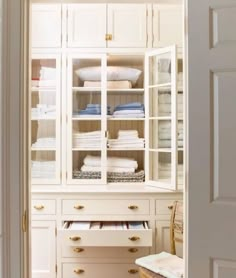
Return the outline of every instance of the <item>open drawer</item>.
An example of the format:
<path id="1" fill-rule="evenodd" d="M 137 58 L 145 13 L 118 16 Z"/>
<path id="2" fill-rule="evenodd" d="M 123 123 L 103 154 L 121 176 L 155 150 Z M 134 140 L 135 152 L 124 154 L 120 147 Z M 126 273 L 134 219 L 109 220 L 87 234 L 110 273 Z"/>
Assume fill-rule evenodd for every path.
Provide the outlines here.
<path id="1" fill-rule="evenodd" d="M 60 231 L 61 244 L 68 246 L 77 246 L 106 247 L 112 247 L 117 246 L 121 247 L 136 246 L 152 246 L 152 230 L 148 226 L 147 222 L 128 221 L 130 222 L 68 222 L 70 221 L 64 223 L 63 227 Z"/>

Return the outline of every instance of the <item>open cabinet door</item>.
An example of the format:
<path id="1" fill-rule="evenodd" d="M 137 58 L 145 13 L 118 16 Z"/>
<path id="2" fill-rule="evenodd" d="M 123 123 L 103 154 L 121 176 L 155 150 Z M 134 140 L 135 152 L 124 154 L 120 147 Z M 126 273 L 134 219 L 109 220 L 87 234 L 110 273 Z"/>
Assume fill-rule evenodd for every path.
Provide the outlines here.
<path id="1" fill-rule="evenodd" d="M 169 189 L 173 190 L 177 189 L 177 134 L 177 77 L 177 69 L 176 45 L 146 52 L 145 63 L 145 116 L 146 120 L 145 131 L 147 140 L 146 143 L 146 179 L 147 185 Z"/>

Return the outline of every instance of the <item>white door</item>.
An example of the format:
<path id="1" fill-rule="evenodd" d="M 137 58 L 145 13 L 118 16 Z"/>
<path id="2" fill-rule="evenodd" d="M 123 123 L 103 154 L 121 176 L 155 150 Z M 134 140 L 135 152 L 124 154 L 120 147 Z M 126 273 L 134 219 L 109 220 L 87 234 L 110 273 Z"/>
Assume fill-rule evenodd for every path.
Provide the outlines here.
<path id="1" fill-rule="evenodd" d="M 56 278 L 56 267 L 55 269 L 56 261 L 56 249 L 55 226 L 55 221 L 32 221 L 31 239 L 32 243 L 32 278 Z"/>
<path id="2" fill-rule="evenodd" d="M 147 22 L 146 4 L 108 4 L 108 16 L 107 29 L 108 27 L 107 33 L 112 36 L 108 41 L 108 47 L 146 47 L 147 43 L 147 32 L 146 27 L 147 25 L 146 20 Z"/>
<path id="3" fill-rule="evenodd" d="M 49 4 L 32 4 L 32 29 L 31 31 L 32 35 L 32 47 L 61 47 L 61 5 Z"/>
<path id="4" fill-rule="evenodd" d="M 162 47 L 167 46 L 172 44 L 176 44 L 180 47 L 182 47 L 183 41 L 183 3 L 177 4 L 168 4 L 160 3 L 153 5 L 153 47 Z"/>
<path id="5" fill-rule="evenodd" d="M 68 39 L 67 37 L 68 43 L 68 47 L 106 47 L 106 4 L 69 4 L 68 7 L 68 16 L 67 14 L 68 20 L 67 24 Z"/>
<path id="6" fill-rule="evenodd" d="M 146 181 L 148 185 L 175 190 L 177 189 L 177 167 L 178 157 L 177 134 L 177 88 L 176 81 L 177 75 L 176 46 L 167 47 L 148 51 L 145 56 L 145 117 L 146 121 L 145 128 L 145 138 L 148 138 L 146 142 L 146 163 L 145 167 Z"/>
<path id="7" fill-rule="evenodd" d="M 235 146 L 236 138 L 236 89 L 236 34 L 235 30 L 236 22 L 236 2 L 229 0 L 205 0 L 199 1 L 189 0 L 188 7 L 188 76 L 189 110 L 188 135 L 188 170 L 189 174 L 188 185 L 188 257 L 188 277 L 193 278 L 201 277 L 228 278 L 236 278 L 236 196 L 235 173 L 236 150 Z"/>

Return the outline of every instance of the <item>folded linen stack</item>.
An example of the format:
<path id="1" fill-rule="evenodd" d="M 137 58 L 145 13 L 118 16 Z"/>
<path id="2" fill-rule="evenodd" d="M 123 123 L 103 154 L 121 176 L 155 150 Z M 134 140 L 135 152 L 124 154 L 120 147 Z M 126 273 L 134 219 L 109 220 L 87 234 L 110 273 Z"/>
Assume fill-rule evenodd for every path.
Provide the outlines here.
<path id="1" fill-rule="evenodd" d="M 141 118 L 145 117 L 144 110 L 144 105 L 139 102 L 132 102 L 130 103 L 122 104 L 115 107 L 113 114 L 113 117 L 120 118 Z"/>
<path id="2" fill-rule="evenodd" d="M 56 85 L 56 68 L 46 67 L 41 67 L 40 72 L 40 77 L 38 78 L 32 78 L 32 80 L 31 85 L 34 87 L 55 87 Z"/>
<path id="3" fill-rule="evenodd" d="M 144 172 L 143 170 L 136 172 L 138 165 L 137 161 L 131 158 L 113 157 L 108 157 L 107 162 L 107 176 L 108 182 L 143 182 L 144 178 Z M 81 179 L 101 179 L 101 172 L 102 168 L 101 163 L 101 157 L 99 156 L 87 155 L 84 159 L 84 164 L 80 170 L 74 170 L 73 173 L 74 178 Z"/>
<path id="4" fill-rule="evenodd" d="M 31 166 L 31 174 L 32 178 L 45 179 L 50 179 L 55 178 L 56 168 L 56 162 L 54 161 L 32 161 Z"/>
<path id="5" fill-rule="evenodd" d="M 163 92 L 160 92 L 158 100 L 159 104 L 159 116 L 169 116 L 171 113 L 171 93 L 166 91 L 161 91 Z M 183 117 L 183 93 L 178 93 L 177 98 L 177 114 L 179 118 Z"/>
<path id="6" fill-rule="evenodd" d="M 160 122 L 158 127 L 159 131 L 159 136 L 158 134 L 159 139 L 158 144 L 159 148 L 170 148 L 171 146 L 171 124 L 170 122 L 166 122 L 162 121 L 164 122 Z M 183 122 L 178 122 L 178 138 L 177 136 L 178 146 L 179 148 L 183 147 Z"/>
<path id="7" fill-rule="evenodd" d="M 101 105 L 99 104 L 87 104 L 86 108 L 83 110 L 78 111 L 80 112 L 74 112 L 74 115 L 78 115 L 77 114 L 81 117 L 93 116 L 97 117 L 95 116 L 101 115 Z M 107 113 L 108 115 L 112 114 L 110 112 L 110 106 L 107 106 Z"/>
<path id="8" fill-rule="evenodd" d="M 32 144 L 32 148 L 55 148 L 56 146 L 56 138 L 52 137 L 45 137 L 43 138 L 38 138 L 36 142 Z"/>
<path id="9" fill-rule="evenodd" d="M 158 165 L 158 169 L 159 177 L 162 179 L 170 179 L 171 177 L 171 164 L 169 163 L 161 163 Z M 177 175 L 178 183 L 182 184 L 183 182 L 183 164 L 178 164 L 177 173 Z"/>
<path id="10" fill-rule="evenodd" d="M 79 147 L 80 148 L 101 148 L 101 131 L 97 130 L 99 131 L 83 132 L 74 132 L 73 135 L 73 147 L 75 148 Z"/>
<path id="11" fill-rule="evenodd" d="M 36 117 L 34 118 L 41 117 L 45 117 L 49 116 L 52 117 L 56 116 L 56 107 L 55 105 L 39 104 L 38 104 L 36 108 L 31 108 L 31 116 L 32 118 Z"/>
<path id="12" fill-rule="evenodd" d="M 106 86 L 107 89 L 128 89 L 132 88 L 132 84 L 131 81 L 127 80 L 123 80 L 121 81 L 107 81 Z M 101 82 L 99 81 L 84 81 L 84 87 L 88 87 L 95 88 L 93 87 L 100 88 L 101 88 Z"/>
<path id="13" fill-rule="evenodd" d="M 131 149 L 134 148 L 144 148 L 145 142 L 146 141 L 142 138 L 139 138 L 138 131 L 136 130 L 119 130 L 118 133 L 118 138 L 116 139 L 109 139 L 108 142 L 108 147 L 113 149 L 118 148 L 116 149 L 125 148 Z"/>
<path id="14" fill-rule="evenodd" d="M 171 74 L 167 72 L 159 72 L 158 75 L 158 84 L 163 84 L 172 82 L 171 81 Z M 177 78 L 177 85 L 178 91 L 182 91 L 183 89 L 183 73 L 178 73 Z M 168 87 L 170 86 L 166 86 L 166 90 L 168 90 Z"/>

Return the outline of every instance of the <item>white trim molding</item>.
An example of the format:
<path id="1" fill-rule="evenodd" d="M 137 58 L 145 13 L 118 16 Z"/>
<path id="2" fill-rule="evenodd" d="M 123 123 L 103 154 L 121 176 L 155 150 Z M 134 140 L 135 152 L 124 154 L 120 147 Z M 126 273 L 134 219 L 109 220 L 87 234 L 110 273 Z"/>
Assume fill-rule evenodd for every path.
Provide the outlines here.
<path id="1" fill-rule="evenodd" d="M 3 201 L 1 210 L 3 212 L 3 232 L 2 236 L 3 250 L 3 273 L 1 277 L 8 278 L 18 278 L 29 277 L 25 261 L 30 257 L 25 253 L 30 248 L 22 248 L 28 245 L 27 238 L 27 234 L 22 231 L 22 214 L 27 210 L 27 206 L 28 197 L 26 193 L 28 188 L 27 159 L 27 146 L 28 142 L 26 132 L 27 124 L 26 117 L 27 109 L 25 109 L 27 99 L 25 98 L 27 90 L 28 47 L 27 38 L 28 34 L 27 30 L 28 10 L 28 1 L 24 0 L 3 0 L 3 25 L 2 40 L 3 44 L 2 59 L 2 76 L 1 99 L 1 157 L 2 167 L 1 182 Z"/>

